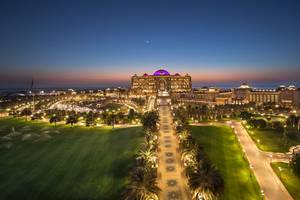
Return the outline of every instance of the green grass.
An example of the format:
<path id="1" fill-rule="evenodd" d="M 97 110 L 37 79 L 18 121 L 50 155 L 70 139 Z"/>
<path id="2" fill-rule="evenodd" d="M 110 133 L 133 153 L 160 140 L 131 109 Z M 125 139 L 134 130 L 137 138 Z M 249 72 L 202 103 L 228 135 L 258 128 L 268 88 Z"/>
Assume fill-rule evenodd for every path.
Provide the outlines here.
<path id="1" fill-rule="evenodd" d="M 284 184 L 286 188 L 295 200 L 300 200 L 300 177 L 295 176 L 289 164 L 285 163 L 272 163 L 271 165 L 273 169 L 281 180 L 283 184 Z M 281 172 L 280 173 L 279 167 L 281 168 Z"/>
<path id="2" fill-rule="evenodd" d="M 236 200 L 245 199 L 249 200 L 256 199 L 261 199 L 259 186 L 253 173 L 249 168 L 249 164 L 245 157 L 239 144 L 234 134 L 230 128 L 225 126 L 191 126 L 191 132 L 193 136 L 203 147 L 203 149 L 209 158 L 216 166 L 220 171 L 224 179 L 225 185 L 225 189 L 221 197 L 222 200 Z"/>
<path id="3" fill-rule="evenodd" d="M 90 199 L 113 200 L 119 199 L 126 183 L 126 179 L 133 165 L 135 154 L 139 145 L 143 138 L 143 132 L 141 127 L 121 129 L 77 127 L 73 128 L 63 125 L 61 125 L 56 128 L 61 133 L 50 133 L 51 139 L 44 141 L 33 142 L 33 139 L 24 141 L 18 136 L 12 140 L 13 146 L 10 150 L 0 149 L 0 199 L 3 200 L 7 199 L 11 200 L 18 199 L 44 199 L 42 200 L 75 199 L 81 200 Z M 56 129 L 51 125 L 35 122 L 26 122 L 21 120 L 11 119 L 2 119 L 0 122 L 0 136 L 5 135 L 11 131 L 11 127 L 15 127 L 15 131 L 21 131 L 22 127 L 29 125 L 31 130 L 22 131 L 23 134 L 28 133 L 40 133 L 42 127 L 49 127 L 49 130 Z"/>
<path id="4" fill-rule="evenodd" d="M 298 136 L 295 138 L 289 138 L 288 136 L 288 143 L 286 144 L 281 134 L 271 129 L 252 129 L 248 130 L 248 132 L 251 137 L 254 141 L 258 147 L 260 149 L 264 151 L 277 152 L 288 152 L 290 147 L 295 145 L 300 144 L 300 137 Z"/>

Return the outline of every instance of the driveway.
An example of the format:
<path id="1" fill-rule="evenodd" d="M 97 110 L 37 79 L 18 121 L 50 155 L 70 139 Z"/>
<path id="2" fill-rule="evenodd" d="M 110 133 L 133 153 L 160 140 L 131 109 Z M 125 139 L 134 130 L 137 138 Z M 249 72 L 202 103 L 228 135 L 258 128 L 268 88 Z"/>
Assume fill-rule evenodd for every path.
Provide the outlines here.
<path id="1" fill-rule="evenodd" d="M 288 162 L 289 154 L 280 153 L 264 152 L 258 149 L 256 145 L 240 122 L 227 122 L 225 123 L 218 122 L 214 123 L 206 124 L 208 123 L 198 124 L 193 125 L 227 125 L 232 127 L 241 145 L 250 164 L 250 168 L 252 168 L 260 186 L 262 195 L 265 199 L 272 200 L 291 200 L 293 199 L 279 179 L 276 174 L 273 170 L 270 164 L 272 162 Z"/>

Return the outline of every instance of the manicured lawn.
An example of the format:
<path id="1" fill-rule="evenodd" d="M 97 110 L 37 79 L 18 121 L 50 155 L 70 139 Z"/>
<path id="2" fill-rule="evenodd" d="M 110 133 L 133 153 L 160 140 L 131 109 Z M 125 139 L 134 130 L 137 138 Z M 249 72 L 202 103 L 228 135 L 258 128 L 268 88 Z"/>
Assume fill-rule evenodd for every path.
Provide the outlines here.
<path id="1" fill-rule="evenodd" d="M 295 176 L 290 167 L 289 164 L 285 163 L 272 163 L 271 165 L 274 170 L 285 186 L 286 188 L 293 197 L 296 200 L 300 200 L 300 177 Z M 281 167 L 281 171 L 280 173 L 280 169 Z"/>
<path id="2" fill-rule="evenodd" d="M 244 156 L 240 146 L 234 134 L 230 128 L 225 126 L 191 126 L 191 132 L 194 138 L 203 146 L 203 150 L 205 151 L 209 158 L 216 166 L 220 171 L 224 179 L 225 183 L 225 189 L 221 198 L 223 200 L 236 200 L 245 199 L 249 200 L 254 199 L 261 199 L 259 187 L 255 177 L 251 171 L 249 167 L 249 163 Z"/>
<path id="3" fill-rule="evenodd" d="M 292 139 L 288 137 L 288 141 L 287 146 L 282 136 L 282 135 L 271 129 L 251 129 L 253 130 L 248 130 L 248 132 L 251 137 L 259 148 L 264 151 L 277 152 L 288 152 L 290 147 L 294 145 L 300 144 L 300 138 L 299 136 Z"/>
<path id="4" fill-rule="evenodd" d="M 45 200 L 56 199 L 81 199 L 79 200 L 91 199 L 112 200 L 121 199 L 121 194 L 124 188 L 127 176 L 133 166 L 135 154 L 139 145 L 143 138 L 143 132 L 141 127 L 121 129 L 101 128 L 93 128 L 77 127 L 71 128 L 62 124 L 55 129 L 54 126 L 43 123 L 32 122 L 28 122 L 12 119 L 1 119 L 0 126 L 1 145 L 10 143 L 12 145 L 10 149 L 0 148 L 0 199 L 3 200 L 7 199 L 11 200 L 18 199 L 41 199 Z M 3 136 L 11 132 L 13 126 L 15 131 L 22 134 L 18 136 L 10 136 L 11 140 L 7 142 L 7 137 L 3 140 Z M 31 136 L 25 137 L 24 134 L 31 134 Z"/>

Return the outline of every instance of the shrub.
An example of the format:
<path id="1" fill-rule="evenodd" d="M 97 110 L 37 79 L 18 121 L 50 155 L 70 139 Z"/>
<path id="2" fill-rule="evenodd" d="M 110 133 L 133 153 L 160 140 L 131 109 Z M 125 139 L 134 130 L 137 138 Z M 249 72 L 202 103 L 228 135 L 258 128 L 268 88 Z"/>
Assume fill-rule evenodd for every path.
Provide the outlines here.
<path id="1" fill-rule="evenodd" d="M 292 167 L 293 171 L 296 176 L 300 177 L 300 153 L 294 153 L 291 160 L 290 161 L 290 166 Z"/>

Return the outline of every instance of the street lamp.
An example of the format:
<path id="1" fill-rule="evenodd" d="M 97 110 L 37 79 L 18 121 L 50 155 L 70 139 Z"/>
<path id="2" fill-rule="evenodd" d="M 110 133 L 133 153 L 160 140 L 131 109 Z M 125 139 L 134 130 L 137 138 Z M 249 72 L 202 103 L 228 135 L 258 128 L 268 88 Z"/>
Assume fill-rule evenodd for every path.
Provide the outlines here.
<path id="1" fill-rule="evenodd" d="M 264 192 L 265 191 L 261 190 L 262 199 L 264 199 Z"/>
<path id="2" fill-rule="evenodd" d="M 282 177 L 281 172 L 284 170 L 280 167 L 278 168 L 280 173 L 279 174 L 280 180 Z"/>

